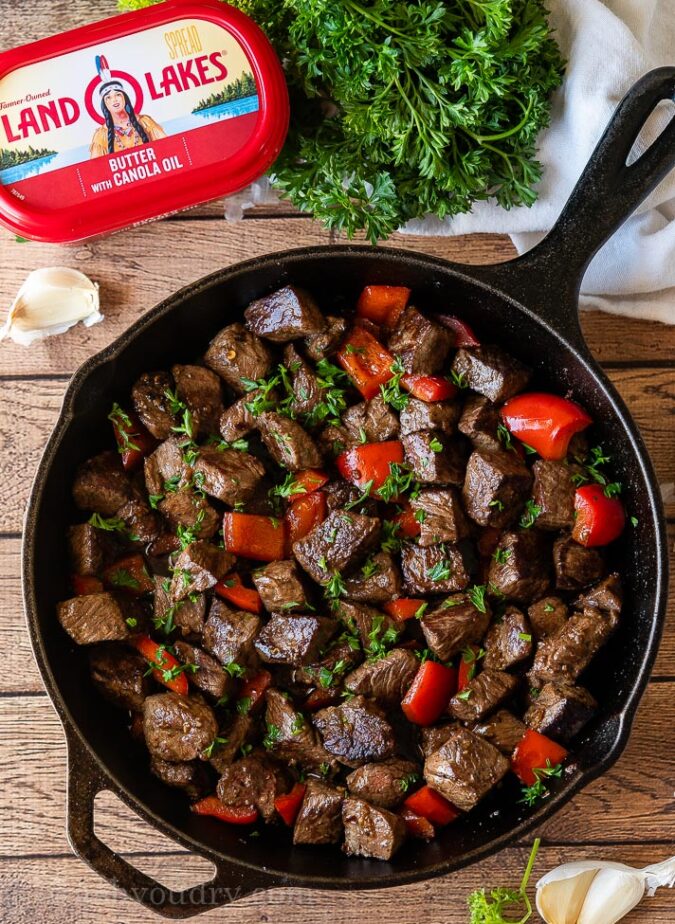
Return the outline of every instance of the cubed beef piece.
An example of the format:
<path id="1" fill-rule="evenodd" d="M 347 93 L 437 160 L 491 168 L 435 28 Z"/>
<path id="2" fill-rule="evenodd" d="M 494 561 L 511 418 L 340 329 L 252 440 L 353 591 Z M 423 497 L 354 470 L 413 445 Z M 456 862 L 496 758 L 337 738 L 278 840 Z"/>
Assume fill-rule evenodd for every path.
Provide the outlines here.
<path id="1" fill-rule="evenodd" d="M 538 639 L 555 634 L 566 623 L 569 613 L 568 606 L 557 596 L 546 596 L 528 607 L 528 615 L 533 634 Z"/>
<path id="2" fill-rule="evenodd" d="M 403 437 L 402 440 L 406 461 L 419 481 L 425 484 L 448 484 L 461 485 L 464 479 L 465 455 L 461 445 L 454 439 L 440 432 L 434 431 L 421 431 Z"/>
<path id="3" fill-rule="evenodd" d="M 74 574 L 88 576 L 93 576 L 99 574 L 105 565 L 109 563 L 113 549 L 110 537 L 104 531 L 97 529 L 88 522 L 68 527 L 68 541 L 71 567 Z"/>
<path id="4" fill-rule="evenodd" d="M 550 581 L 550 547 L 545 535 L 534 529 L 511 531 L 503 533 L 491 560 L 488 579 L 493 592 L 502 594 L 505 598 L 523 602 L 529 602 L 542 596 L 548 588 Z"/>
<path id="5" fill-rule="evenodd" d="M 174 604 L 170 595 L 170 585 L 166 585 L 167 579 L 155 575 L 154 580 L 155 585 L 153 622 L 156 627 L 164 626 L 168 631 L 173 624 L 184 638 L 197 638 L 201 637 L 205 621 L 206 603 L 205 594 L 196 592 Z"/>
<path id="6" fill-rule="evenodd" d="M 172 601 L 176 602 L 183 599 L 192 593 L 206 591 L 212 587 L 230 571 L 235 561 L 235 557 L 231 554 L 220 549 L 204 540 L 197 540 L 184 549 L 176 560 L 170 593 Z"/>
<path id="7" fill-rule="evenodd" d="M 373 703 L 369 702 L 360 695 L 337 706 L 331 706 L 316 713 L 313 718 L 314 725 L 320 731 L 325 749 L 343 764 L 354 768 L 373 761 L 383 760 L 393 755 L 395 744 L 394 733 L 383 711 Z"/>
<path id="8" fill-rule="evenodd" d="M 343 452 L 360 444 L 360 440 L 355 437 L 343 426 L 329 425 L 321 430 L 316 438 L 316 442 L 322 454 L 329 458 L 333 458 L 339 456 Z"/>
<path id="9" fill-rule="evenodd" d="M 485 640 L 486 655 L 482 666 L 488 670 L 505 671 L 517 666 L 530 657 L 533 649 L 532 636 L 532 631 L 526 616 L 517 608 L 509 605 L 504 612 L 500 621 L 493 624 L 488 633 Z"/>
<path id="10" fill-rule="evenodd" d="M 454 434 L 461 409 L 460 403 L 455 400 L 447 400 L 428 403 L 414 397 L 410 397 L 406 405 L 400 412 L 400 431 L 402 436 L 425 431 L 434 431 L 448 435 Z"/>
<path id="11" fill-rule="evenodd" d="M 411 761 L 398 758 L 394 758 L 383 762 L 366 764 L 353 771 L 347 776 L 346 783 L 351 795 L 365 800 L 375 806 L 391 810 L 397 808 L 405 799 L 410 785 L 420 778 L 421 767 Z"/>
<path id="12" fill-rule="evenodd" d="M 343 792 L 320 780 L 309 780 L 294 827 L 293 844 L 338 844 L 343 834 L 342 813 Z"/>
<path id="13" fill-rule="evenodd" d="M 196 688 L 217 700 L 233 691 L 233 678 L 223 670 L 222 665 L 213 657 L 201 649 L 183 641 L 175 641 L 174 648 L 176 655 L 181 663 L 195 665 L 197 669 L 190 675 L 191 681 Z"/>
<path id="14" fill-rule="evenodd" d="M 503 528 L 513 523 L 518 516 L 529 495 L 532 482 L 532 474 L 515 454 L 507 452 L 495 452 L 475 451 L 471 455 L 467 464 L 463 488 L 463 498 L 466 512 L 479 525 Z"/>
<path id="15" fill-rule="evenodd" d="M 453 487 L 433 489 L 429 488 L 421 490 L 418 496 L 411 500 L 411 505 L 415 513 L 415 518 L 420 524 L 419 544 L 424 548 L 444 541 L 455 542 L 467 536 L 469 527 L 458 493 Z"/>
<path id="16" fill-rule="evenodd" d="M 313 439 L 298 422 L 275 413 L 268 412 L 260 415 L 258 419 L 258 425 L 262 439 L 269 453 L 277 464 L 293 472 L 321 466 L 322 462 L 322 455 Z"/>
<path id="17" fill-rule="evenodd" d="M 609 575 L 575 601 L 575 606 L 580 609 L 590 608 L 597 609 L 618 615 L 621 611 L 623 602 L 623 592 L 620 575 L 616 572 Z"/>
<path id="18" fill-rule="evenodd" d="M 213 372 L 201 366 L 189 365 L 174 365 L 171 370 L 176 384 L 176 392 L 179 399 L 183 401 L 192 416 L 193 435 L 204 437 L 217 432 L 219 419 L 223 410 L 220 378 Z"/>
<path id="19" fill-rule="evenodd" d="M 265 821 L 271 820 L 275 815 L 274 800 L 286 791 L 287 785 L 286 775 L 265 756 L 252 754 L 237 761 L 226 767 L 217 785 L 217 796 L 227 807 L 252 809 L 257 808 Z"/>
<path id="20" fill-rule="evenodd" d="M 232 609 L 221 600 L 213 599 L 203 634 L 203 643 L 206 650 L 217 658 L 223 666 L 227 666 L 233 662 L 242 665 L 250 663 L 253 655 L 253 643 L 260 629 L 261 622 L 258 617 L 248 612 Z"/>
<path id="21" fill-rule="evenodd" d="M 198 758 L 214 739 L 218 730 L 216 719 L 211 707 L 207 705 L 201 697 L 195 696 L 186 697 L 171 691 L 146 697 L 143 707 L 143 725 L 146 744 L 152 756 L 169 761 L 189 761 Z"/>
<path id="22" fill-rule="evenodd" d="M 341 600 L 336 610 L 336 615 L 352 632 L 356 632 L 359 636 L 364 650 L 371 655 L 378 649 L 383 640 L 391 639 L 393 643 L 401 631 L 401 626 L 394 619 L 372 607 L 362 604 L 356 604 Z"/>
<path id="23" fill-rule="evenodd" d="M 521 391 L 529 382 L 531 375 L 530 370 L 499 347 L 492 345 L 486 345 L 475 348 L 457 350 L 451 369 L 472 390 L 487 398 L 495 404 L 500 404 Z"/>
<path id="24" fill-rule="evenodd" d="M 304 290 L 293 286 L 287 286 L 251 302 L 243 313 L 248 327 L 252 332 L 273 342 L 282 343 L 320 333 L 326 328 L 326 322 L 312 296 Z"/>
<path id="25" fill-rule="evenodd" d="M 171 762 L 163 760 L 157 757 L 151 757 L 150 771 L 167 786 L 184 790 L 191 800 L 197 800 L 208 791 L 209 781 L 204 765 L 198 761 Z"/>
<path id="26" fill-rule="evenodd" d="M 263 605 L 270 613 L 279 612 L 290 613 L 296 611 L 303 611 L 308 607 L 309 601 L 296 564 L 292 559 L 285 561 L 276 561 L 252 572 L 252 579 L 256 589 L 260 595 Z"/>
<path id="27" fill-rule="evenodd" d="M 389 602 L 400 595 L 402 583 L 398 567 L 390 553 L 386 552 L 379 552 L 369 558 L 359 570 L 351 577 L 346 579 L 344 597 L 349 600 L 377 604 Z"/>
<path id="28" fill-rule="evenodd" d="M 110 593 L 105 592 L 75 597 L 57 604 L 57 614 L 60 624 L 76 643 L 81 645 L 92 644 L 99 642 L 124 639 L 130 634 L 122 608 L 118 602 Z"/>
<path id="29" fill-rule="evenodd" d="M 319 524 L 303 539 L 293 543 L 293 553 L 301 566 L 317 583 L 326 584 L 336 572 L 341 574 L 353 568 L 371 552 L 380 540 L 381 522 L 378 518 L 361 515 L 351 511 L 335 510 L 323 522 Z"/>
<path id="30" fill-rule="evenodd" d="M 223 740 L 212 749 L 209 762 L 219 774 L 223 773 L 227 766 L 240 756 L 244 756 L 241 748 L 252 742 L 257 732 L 257 724 L 253 717 L 247 714 L 235 714 L 228 724 L 221 728 L 217 736 Z"/>
<path id="31" fill-rule="evenodd" d="M 504 672 L 485 669 L 468 682 L 464 689 L 450 700 L 448 707 L 450 715 L 462 722 L 474 722 L 495 711 L 507 699 L 514 693 L 518 685 L 518 678 Z"/>
<path id="32" fill-rule="evenodd" d="M 570 536 L 561 536 L 553 544 L 553 559 L 556 582 L 556 587 L 561 590 L 580 590 L 602 578 L 605 570 L 604 556 L 597 548 L 587 548 L 579 544 Z"/>
<path id="33" fill-rule="evenodd" d="M 124 522 L 130 539 L 135 542 L 146 544 L 158 538 L 162 531 L 159 516 L 142 500 L 133 498 L 119 508 L 115 516 Z"/>
<path id="34" fill-rule="evenodd" d="M 413 306 L 408 306 L 401 314 L 389 338 L 388 345 L 391 352 L 398 356 L 407 373 L 428 375 L 432 374 L 442 369 L 453 343 L 453 336 L 451 332 L 425 316 Z"/>
<path id="35" fill-rule="evenodd" d="M 397 416 L 385 402 L 380 394 L 368 401 L 361 402 L 349 408 L 343 415 L 342 419 L 344 424 L 354 438 L 362 442 L 380 442 L 396 438 L 399 430 L 399 420 Z"/>
<path id="36" fill-rule="evenodd" d="M 502 709 L 472 728 L 473 733 L 484 738 L 500 750 L 503 754 L 511 755 L 518 744 L 522 739 L 526 731 L 526 727 L 523 722 L 506 709 Z"/>
<path id="37" fill-rule="evenodd" d="M 319 687 L 326 690 L 338 687 L 349 670 L 357 665 L 362 659 L 361 649 L 356 649 L 346 641 L 340 642 L 338 639 L 320 659 L 306 666 L 301 666 L 293 672 L 293 679 L 295 683 Z"/>
<path id="38" fill-rule="evenodd" d="M 205 364 L 216 373 L 240 396 L 248 389 L 244 381 L 256 381 L 267 376 L 271 370 L 273 359 L 270 349 L 260 338 L 246 329 L 243 324 L 236 322 L 222 329 L 212 341 L 204 357 Z"/>
<path id="39" fill-rule="evenodd" d="M 199 479 L 199 485 L 206 493 L 233 508 L 237 503 L 247 503 L 254 495 L 258 486 L 265 475 L 265 468 L 261 461 L 248 453 L 230 449 L 220 450 L 207 448 L 200 451 L 194 467 L 195 477 Z"/>
<path id="40" fill-rule="evenodd" d="M 309 415 L 308 424 L 319 422 L 325 418 L 325 413 L 317 409 L 324 399 L 325 389 L 321 386 L 317 377 L 308 364 L 298 352 L 293 344 L 289 344 L 285 347 L 283 358 L 291 379 L 294 396 L 291 407 L 294 415 Z"/>
<path id="41" fill-rule="evenodd" d="M 420 728 L 419 739 L 419 743 L 422 754 L 425 758 L 429 756 L 440 748 L 452 735 L 453 729 L 457 726 L 453 721 L 452 723 L 429 727 Z"/>
<path id="42" fill-rule="evenodd" d="M 305 349 L 308 357 L 317 362 L 328 358 L 337 352 L 345 336 L 347 329 L 347 322 L 345 318 L 327 315 L 325 319 L 326 325 L 324 330 L 307 338 L 305 342 Z"/>
<path id="43" fill-rule="evenodd" d="M 89 656 L 89 664 L 92 681 L 103 697 L 118 707 L 135 712 L 141 711 L 150 686 L 147 674 L 148 666 L 146 660 L 138 653 L 117 645 L 102 645 L 91 650 Z"/>
<path id="44" fill-rule="evenodd" d="M 177 530 L 179 526 L 188 528 L 193 531 L 196 538 L 205 539 L 212 538 L 219 528 L 221 519 L 218 513 L 208 502 L 204 497 L 197 494 L 190 488 L 184 488 L 174 492 L 170 493 L 159 503 L 158 508 L 173 530 Z"/>
<path id="45" fill-rule="evenodd" d="M 395 648 L 383 657 L 367 661 L 346 676 L 344 684 L 347 691 L 370 698 L 384 705 L 398 705 L 412 683 L 420 665 L 419 661 L 412 651 L 400 648 Z"/>
<path id="46" fill-rule="evenodd" d="M 192 476 L 192 469 L 185 463 L 179 437 L 171 437 L 160 444 L 151 455 L 146 458 L 144 464 L 144 471 L 146 488 L 149 495 L 161 495 L 167 493 L 167 484 L 174 489 L 189 482 Z"/>
<path id="47" fill-rule="evenodd" d="M 490 623 L 490 613 L 486 604 L 485 612 L 481 612 L 464 594 L 449 598 L 438 608 L 425 614 L 421 620 L 421 626 L 427 645 L 440 660 L 447 661 L 470 645 L 481 641 Z"/>
<path id="48" fill-rule="evenodd" d="M 373 516 L 377 516 L 377 503 L 375 499 L 367 496 L 356 486 L 340 478 L 328 482 L 322 489 L 325 496 L 329 511 L 347 508 L 357 513 Z"/>
<path id="49" fill-rule="evenodd" d="M 174 403 L 171 398 L 174 383 L 170 374 L 165 371 L 144 372 L 136 381 L 132 387 L 131 394 L 132 401 L 135 411 L 142 423 L 151 434 L 158 439 L 164 440 L 170 437 L 177 422 L 176 415 L 172 409 Z"/>
<path id="50" fill-rule="evenodd" d="M 469 811 L 503 778 L 510 768 L 510 763 L 500 751 L 485 739 L 460 726 L 455 726 L 445 743 L 425 760 L 424 776 L 428 785 L 442 794 L 458 808 L 464 811 Z"/>
<path id="51" fill-rule="evenodd" d="M 497 408 L 489 399 L 479 395 L 469 395 L 466 399 L 458 425 L 459 431 L 469 438 L 475 448 L 489 452 L 500 452 L 502 448 L 498 435 L 498 427 L 500 420 Z"/>
<path id="52" fill-rule="evenodd" d="M 536 522 L 537 529 L 558 530 L 572 527 L 574 523 L 574 510 L 575 486 L 572 480 L 573 468 L 561 462 L 540 459 L 535 462 L 532 469 L 534 475 L 533 494 L 534 503 L 542 511 L 537 515 Z"/>
<path id="53" fill-rule="evenodd" d="M 126 503 L 134 497 L 133 489 L 129 478 L 122 466 L 119 454 L 111 451 L 106 451 L 84 462 L 77 468 L 72 490 L 75 503 L 79 509 L 95 512 L 105 517 L 112 517 Z"/>
<path id="54" fill-rule="evenodd" d="M 292 764 L 299 764 L 303 767 L 316 770 L 323 765 L 331 766 L 336 765 L 335 759 L 326 751 L 321 742 L 317 731 L 293 705 L 291 701 L 279 690 L 270 687 L 266 695 L 266 712 L 265 717 L 271 754 L 282 761 Z"/>
<path id="55" fill-rule="evenodd" d="M 469 583 L 470 576 L 463 552 L 459 546 L 443 543 L 427 548 L 423 548 L 412 543 L 404 543 L 401 552 L 401 561 L 405 584 L 411 595 L 452 593 L 465 589 Z"/>
<path id="56" fill-rule="evenodd" d="M 147 551 L 148 558 L 154 559 L 163 558 L 174 552 L 178 551 L 180 547 L 180 541 L 175 533 L 166 531 L 162 531 L 149 545 Z"/>
<path id="57" fill-rule="evenodd" d="M 524 719 L 527 726 L 548 737 L 564 742 L 569 742 L 589 721 L 597 708 L 597 703 L 593 696 L 583 687 L 563 681 L 546 683 L 538 693 L 533 703 L 525 714 Z"/>
<path id="58" fill-rule="evenodd" d="M 247 436 L 255 430 L 258 422 L 248 407 L 263 392 L 259 389 L 254 389 L 239 398 L 222 412 L 219 422 L 219 430 L 222 437 L 228 443 L 234 442 Z"/>
<path id="59" fill-rule="evenodd" d="M 293 614 L 287 615 L 273 614 L 270 619 L 262 628 L 255 642 L 255 648 L 262 661 L 273 664 L 284 664 L 296 666 L 310 663 L 318 657 L 319 652 L 337 628 L 336 620 L 311 614 Z"/>
<path id="60" fill-rule="evenodd" d="M 405 821 L 398 815 L 383 808 L 375 807 L 365 800 L 354 798 L 346 798 L 343 803 L 342 814 L 345 836 L 344 850 L 347 855 L 371 857 L 383 860 L 390 860 L 404 842 L 406 835 Z"/>
<path id="61" fill-rule="evenodd" d="M 594 656 L 611 635 L 617 623 L 616 617 L 598 610 L 588 608 L 581 612 L 575 612 L 558 632 L 541 640 L 538 644 L 532 669 L 529 674 L 533 686 L 541 687 L 545 682 L 563 680 L 574 681 L 588 665 Z"/>

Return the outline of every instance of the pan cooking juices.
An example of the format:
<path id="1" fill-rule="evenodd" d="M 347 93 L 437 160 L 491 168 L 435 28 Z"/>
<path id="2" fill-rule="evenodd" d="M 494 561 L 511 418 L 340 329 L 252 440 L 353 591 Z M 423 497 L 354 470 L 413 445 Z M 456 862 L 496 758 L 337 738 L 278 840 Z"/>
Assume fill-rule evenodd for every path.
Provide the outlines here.
<path id="1" fill-rule="evenodd" d="M 16 233 L 31 239 L 54 242 L 74 241 L 142 222 L 239 190 L 266 171 L 280 152 L 288 126 L 288 97 L 281 67 L 265 36 L 248 17 L 217 0 L 169 0 L 161 5 L 121 16 L 0 54 L 0 221 Z"/>

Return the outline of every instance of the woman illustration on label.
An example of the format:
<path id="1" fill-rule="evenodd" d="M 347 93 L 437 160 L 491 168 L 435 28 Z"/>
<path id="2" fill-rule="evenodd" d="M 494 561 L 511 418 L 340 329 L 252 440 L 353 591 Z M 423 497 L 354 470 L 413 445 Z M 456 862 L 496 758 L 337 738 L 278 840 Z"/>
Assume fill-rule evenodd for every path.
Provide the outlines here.
<path id="1" fill-rule="evenodd" d="M 136 115 L 132 102 L 121 81 L 112 77 L 106 58 L 102 56 L 96 56 L 96 67 L 102 82 L 98 88 L 98 92 L 105 124 L 95 131 L 90 147 L 90 157 L 93 158 L 121 151 L 152 141 L 166 137 L 166 133 L 161 126 L 146 114 Z"/>

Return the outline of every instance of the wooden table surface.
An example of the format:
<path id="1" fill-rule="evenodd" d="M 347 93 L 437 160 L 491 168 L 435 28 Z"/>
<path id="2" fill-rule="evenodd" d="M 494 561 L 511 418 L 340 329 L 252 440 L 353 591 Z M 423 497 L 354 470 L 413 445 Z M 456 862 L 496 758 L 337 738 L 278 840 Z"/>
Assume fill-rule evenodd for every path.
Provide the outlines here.
<path id="1" fill-rule="evenodd" d="M 0 920 L 14 924 L 116 922 L 134 923 L 158 919 L 99 878 L 71 854 L 65 835 L 65 748 L 62 729 L 46 695 L 32 657 L 23 618 L 19 572 L 22 519 L 34 469 L 56 418 L 67 382 L 81 362 L 108 344 L 157 301 L 198 277 L 240 260 L 280 249 L 332 242 L 334 238 L 316 223 L 284 206 L 253 211 L 240 224 L 226 224 L 221 203 L 213 204 L 101 240 L 67 247 L 16 242 L 12 235 L 0 231 L 0 304 L 7 307 L 27 273 L 38 267 L 61 264 L 79 268 L 100 284 L 104 322 L 87 330 L 80 326 L 27 350 L 8 342 L 0 344 L 0 635 L 5 666 L 0 673 L 0 764 L 3 768 L 0 802 Z M 673 730 L 675 725 L 675 617 L 672 594 L 670 613 L 660 653 L 625 753 L 611 771 L 594 783 L 538 832 L 545 841 L 537 866 L 538 873 L 568 859 L 603 857 L 642 866 L 675 854 Z M 459 873 L 424 883 L 382 891 L 311 892 L 307 890 L 276 890 L 206 914 L 205 919 L 226 924 L 356 922 L 376 916 L 380 924 L 455 924 L 467 921 L 466 896 L 475 887 L 518 882 L 530 840 Z M 671 540 L 675 534 L 674 375 L 675 328 L 593 313 L 583 314 L 583 326 L 591 348 L 621 392 L 644 434 L 666 497 Z M 182 888 L 206 880 L 211 866 L 150 829 L 108 793 L 97 801 L 97 830 L 102 838 L 137 866 L 171 887 Z M 112 0 L 35 0 L 29 5 L 0 0 L 0 49 L 100 19 L 115 12 Z M 514 252 L 507 238 L 480 235 L 449 240 L 396 235 L 391 244 L 471 264 L 508 259 Z M 628 917 L 630 924 L 666 924 L 675 920 L 675 894 L 662 890 Z"/>

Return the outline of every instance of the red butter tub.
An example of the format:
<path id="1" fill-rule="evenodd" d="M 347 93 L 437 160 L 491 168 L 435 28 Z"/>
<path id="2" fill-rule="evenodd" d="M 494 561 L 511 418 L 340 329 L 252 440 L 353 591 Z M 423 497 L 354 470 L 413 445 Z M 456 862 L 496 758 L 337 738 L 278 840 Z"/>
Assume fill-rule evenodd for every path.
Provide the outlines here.
<path id="1" fill-rule="evenodd" d="M 0 54 L 0 222 L 18 235 L 45 242 L 71 242 L 144 222 L 239 190 L 268 170 L 281 150 L 288 128 L 289 102 L 282 70 L 268 39 L 248 17 L 218 0 L 169 0 L 161 5 L 118 16 Z"/>

